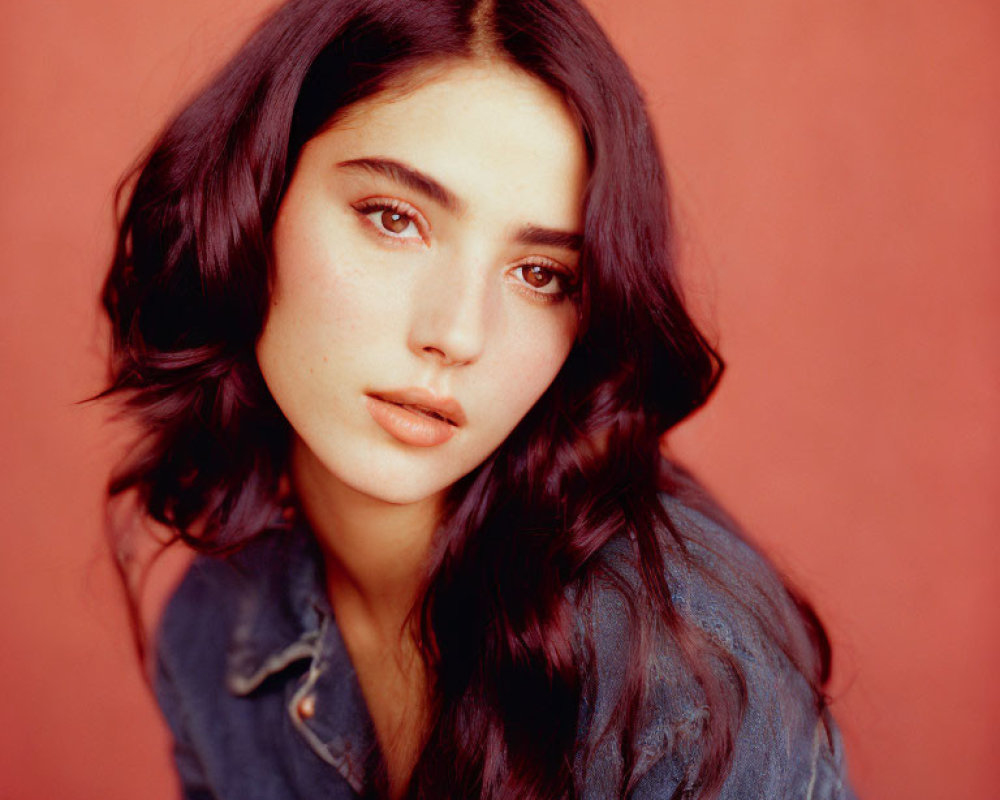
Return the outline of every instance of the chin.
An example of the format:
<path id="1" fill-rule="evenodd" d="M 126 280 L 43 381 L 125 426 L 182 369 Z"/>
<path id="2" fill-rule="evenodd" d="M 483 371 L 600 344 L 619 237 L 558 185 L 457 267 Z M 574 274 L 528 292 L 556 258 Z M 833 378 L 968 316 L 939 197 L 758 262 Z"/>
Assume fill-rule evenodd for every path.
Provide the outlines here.
<path id="1" fill-rule="evenodd" d="M 393 505 L 409 505 L 424 502 L 441 495 L 448 489 L 451 484 L 434 484 L 430 485 L 425 482 L 416 482 L 410 483 L 402 481 L 388 488 L 384 483 L 376 481 L 370 487 L 362 486 L 355 487 L 357 490 L 376 500 Z"/>
<path id="2" fill-rule="evenodd" d="M 332 480 L 332 488 L 340 484 L 357 493 L 376 501 L 394 505 L 407 505 L 421 503 L 442 495 L 461 475 L 455 475 L 453 469 L 438 471 L 430 464 L 413 462 L 408 459 L 388 458 L 379 463 L 380 459 L 374 459 L 370 457 L 353 462 L 341 459 L 340 463 L 327 465 L 326 471 Z"/>
<path id="3" fill-rule="evenodd" d="M 298 437 L 293 449 L 293 458 L 299 478 L 310 484 L 313 490 L 334 498 L 346 491 L 366 497 L 374 501 L 394 505 L 410 505 L 440 498 L 458 481 L 488 458 L 491 451 L 482 447 L 469 447 L 470 443 L 453 442 L 458 448 L 400 448 L 395 442 L 386 442 L 355 434 L 342 437 L 324 437 L 310 441 Z M 339 443 L 331 447 L 331 439 Z"/>

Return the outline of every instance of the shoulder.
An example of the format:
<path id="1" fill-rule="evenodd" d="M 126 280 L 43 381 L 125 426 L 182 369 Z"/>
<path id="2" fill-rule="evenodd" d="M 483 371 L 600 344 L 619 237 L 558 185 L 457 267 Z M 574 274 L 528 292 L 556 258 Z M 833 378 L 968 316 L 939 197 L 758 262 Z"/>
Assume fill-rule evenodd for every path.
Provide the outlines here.
<path id="1" fill-rule="evenodd" d="M 225 717 L 221 705 L 225 697 L 226 652 L 238 619 L 242 593 L 238 570 L 232 559 L 199 555 L 194 558 L 166 604 L 154 633 L 153 646 L 153 689 L 162 714 L 172 733 L 175 764 L 186 796 L 214 796 L 213 782 L 205 755 L 214 752 L 216 736 L 212 720 Z"/>
<path id="2" fill-rule="evenodd" d="M 664 517 L 659 539 L 662 563 L 654 566 L 664 577 L 673 608 L 682 620 L 697 628 L 726 653 L 736 657 L 740 664 L 769 663 L 793 665 L 810 678 L 818 678 L 819 664 L 807 623 L 789 589 L 769 560 L 724 516 L 707 512 L 671 495 L 659 495 Z M 609 541 L 600 552 L 596 578 L 578 602 L 582 627 L 596 642 L 608 645 L 609 655 L 628 651 L 610 644 L 638 633 L 637 619 L 646 595 L 635 545 L 623 536 Z M 652 656 L 666 655 L 658 648 Z"/>
<path id="3" fill-rule="evenodd" d="M 815 682 L 819 681 L 821 666 L 810 623 L 788 585 L 765 555 L 733 524 L 721 515 L 711 515 L 665 494 L 661 499 L 671 530 L 664 538 L 664 571 L 673 602 L 679 613 L 743 663 L 752 664 L 757 662 L 793 668 Z"/>
<path id="4" fill-rule="evenodd" d="M 263 541 L 254 541 L 238 552 L 226 555 L 197 554 L 193 559 L 165 605 L 155 632 L 155 645 L 158 658 L 172 663 L 178 660 L 202 660 L 210 655 L 222 655 L 225 651 L 225 645 L 236 628 L 248 601 L 252 598 L 255 570 L 254 563 L 260 561 L 260 551 L 266 546 Z"/>
<path id="5" fill-rule="evenodd" d="M 615 716 L 632 653 L 647 652 L 642 668 L 646 687 L 635 733 L 635 773 L 642 776 L 635 786 L 634 797 L 667 797 L 692 778 L 704 754 L 702 736 L 711 715 L 719 713 L 720 703 L 736 701 L 737 710 L 732 762 L 720 797 L 730 800 L 761 797 L 847 798 L 839 735 L 818 688 L 820 665 L 808 620 L 768 559 L 742 536 L 735 526 L 712 506 L 664 494 L 661 498 L 666 529 L 662 535 L 663 573 L 679 624 L 660 625 L 648 617 L 643 625 L 639 615 L 653 613 L 643 602 L 637 565 L 629 541 L 612 541 L 600 555 L 611 577 L 599 580 L 580 605 L 581 625 L 590 652 L 585 679 L 591 691 L 580 718 L 589 735 Z M 703 679 L 691 666 L 692 653 L 717 677 L 724 694 L 711 700 Z M 622 764 L 607 746 L 597 748 L 604 772 L 613 774 Z"/>
<path id="6" fill-rule="evenodd" d="M 178 741 L 191 725 L 191 717 L 200 716 L 202 709 L 215 708 L 225 689 L 229 646 L 246 613 L 246 606 L 251 595 L 249 571 L 243 566 L 247 556 L 241 554 L 225 556 L 196 555 L 166 603 L 154 632 L 153 645 L 153 686 L 160 706 Z"/>
<path id="7" fill-rule="evenodd" d="M 263 532 L 238 551 L 222 556 L 196 555 L 165 607 L 155 633 L 155 678 L 162 705 L 168 706 L 170 698 L 163 695 L 173 687 L 184 698 L 206 701 L 228 689 L 229 693 L 244 694 L 263 678 L 261 671 L 273 654 L 282 653 L 316 627 L 315 596 L 322 585 L 312 539 L 295 529 Z"/>

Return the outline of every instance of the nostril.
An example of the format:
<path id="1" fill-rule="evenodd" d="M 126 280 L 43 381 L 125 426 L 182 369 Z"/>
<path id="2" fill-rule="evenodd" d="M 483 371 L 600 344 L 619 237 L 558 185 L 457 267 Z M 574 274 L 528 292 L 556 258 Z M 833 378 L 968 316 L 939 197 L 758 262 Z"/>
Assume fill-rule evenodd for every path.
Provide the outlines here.
<path id="1" fill-rule="evenodd" d="M 467 363 L 467 360 L 453 357 L 440 348 L 432 346 L 424 346 L 421 351 L 441 363 L 442 365 L 451 366 Z"/>

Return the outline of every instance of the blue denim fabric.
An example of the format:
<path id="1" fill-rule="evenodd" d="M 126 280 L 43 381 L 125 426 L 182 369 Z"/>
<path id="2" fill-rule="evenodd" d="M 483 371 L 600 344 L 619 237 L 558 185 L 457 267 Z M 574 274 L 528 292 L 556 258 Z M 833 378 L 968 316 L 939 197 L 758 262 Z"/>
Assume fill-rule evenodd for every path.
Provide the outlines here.
<path id="1" fill-rule="evenodd" d="M 376 756 L 374 732 L 354 670 L 326 599 L 319 551 L 307 531 L 293 530 L 266 534 L 235 555 L 223 559 L 197 558 L 167 605 L 157 636 L 155 690 L 175 739 L 174 753 L 185 797 L 227 800 L 291 800 L 297 798 L 353 800 L 363 795 Z M 817 715 L 807 682 L 784 655 L 780 639 L 767 621 L 791 621 L 793 636 L 805 636 L 789 599 L 768 564 L 729 530 L 670 498 L 664 500 L 693 557 L 719 579 L 713 581 L 669 558 L 666 572 L 676 606 L 737 660 L 747 679 L 748 704 L 735 746 L 733 766 L 721 792 L 722 800 L 852 800 L 838 729 L 828 712 Z M 669 799 L 697 761 L 701 726 L 707 714 L 699 691 L 668 642 L 657 642 L 648 666 L 651 691 L 638 739 L 640 780 L 630 796 L 637 799 Z M 587 633 L 595 645 L 581 652 L 588 689 L 579 717 L 578 742 L 595 741 L 617 701 L 624 654 L 631 645 L 628 609 L 610 585 L 591 594 L 579 606 L 580 642 Z M 587 765 L 578 757 L 574 767 L 579 797 L 585 800 L 616 798 L 622 764 L 617 742 L 604 736 Z M 612 564 L 621 550 L 622 575 L 629 579 L 625 544 L 612 544 L 606 554 Z M 750 606 L 737 602 L 723 587 L 737 585 Z M 783 645 L 804 646 L 805 639 Z"/>

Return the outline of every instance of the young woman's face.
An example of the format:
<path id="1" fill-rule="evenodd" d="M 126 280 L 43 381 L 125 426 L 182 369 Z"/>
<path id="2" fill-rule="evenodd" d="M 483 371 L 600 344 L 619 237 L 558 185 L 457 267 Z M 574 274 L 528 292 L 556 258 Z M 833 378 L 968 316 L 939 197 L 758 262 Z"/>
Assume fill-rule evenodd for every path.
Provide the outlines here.
<path id="1" fill-rule="evenodd" d="M 571 349 L 578 321 L 573 292 L 578 279 L 578 249 L 587 166 L 583 140 L 560 96 L 536 79 L 507 65 L 463 62 L 427 73 L 410 91 L 379 95 L 354 106 L 332 127 L 306 144 L 279 212 L 273 235 L 275 270 L 269 314 L 256 350 L 263 377 L 294 431 L 297 463 L 307 463 L 312 475 L 389 502 L 409 503 L 435 496 L 481 463 L 511 432 L 553 380 Z"/>

